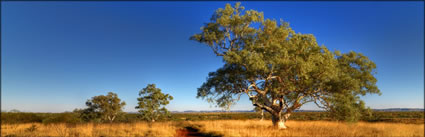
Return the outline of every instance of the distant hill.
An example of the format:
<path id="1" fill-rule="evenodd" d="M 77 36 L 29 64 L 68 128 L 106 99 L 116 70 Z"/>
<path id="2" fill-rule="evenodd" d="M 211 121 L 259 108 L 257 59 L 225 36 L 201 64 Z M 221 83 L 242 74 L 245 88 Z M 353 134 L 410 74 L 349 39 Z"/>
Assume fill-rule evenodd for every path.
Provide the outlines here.
<path id="1" fill-rule="evenodd" d="M 424 111 L 424 109 L 420 108 L 389 108 L 387 109 L 372 109 L 375 111 L 384 111 L 388 112 L 397 111 L 397 112 L 402 111 Z"/>
<path id="2" fill-rule="evenodd" d="M 228 112 L 228 111 L 220 110 L 199 110 L 201 111 L 193 110 L 187 110 L 183 111 L 172 111 L 170 112 L 177 113 L 202 113 L 217 112 Z M 230 111 L 229 112 L 255 112 L 252 110 L 232 110 Z"/>
<path id="3" fill-rule="evenodd" d="M 400 112 L 419 111 L 424 111 L 424 109 L 422 108 L 389 108 L 385 109 L 371 109 L 375 111 L 393 112 Z M 221 112 L 226 112 L 228 111 L 220 110 L 186 110 L 184 111 L 170 111 L 173 113 L 204 113 Z M 295 110 L 295 112 L 322 112 L 325 110 Z M 232 110 L 228 112 L 256 112 L 253 110 Z"/>

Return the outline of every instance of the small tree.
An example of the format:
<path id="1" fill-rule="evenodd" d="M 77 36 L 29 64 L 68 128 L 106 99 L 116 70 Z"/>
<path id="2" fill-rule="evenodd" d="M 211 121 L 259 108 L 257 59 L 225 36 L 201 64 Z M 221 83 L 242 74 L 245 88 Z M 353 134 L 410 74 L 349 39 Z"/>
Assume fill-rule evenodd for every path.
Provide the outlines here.
<path id="1" fill-rule="evenodd" d="M 13 109 L 8 112 L 14 113 L 18 113 L 22 112 L 16 109 Z"/>
<path id="2" fill-rule="evenodd" d="M 81 118 L 86 121 L 98 121 L 98 120 L 102 121 L 106 121 L 113 122 L 117 116 L 122 115 L 123 111 L 122 110 L 126 103 L 123 100 L 121 103 L 121 99 L 118 98 L 117 94 L 112 92 L 108 92 L 107 96 L 103 95 L 95 96 L 90 99 L 86 101 L 86 105 L 89 107 L 85 109 L 77 109 L 73 111 L 76 112 L 80 113 L 80 118 Z"/>
<path id="3" fill-rule="evenodd" d="M 263 121 L 264 119 L 264 110 L 257 106 L 255 106 L 254 110 L 255 112 L 259 112 L 261 116 L 261 119 L 259 120 Z"/>
<path id="4" fill-rule="evenodd" d="M 156 88 L 155 84 L 148 84 L 147 87 L 143 88 L 139 93 L 140 98 L 137 98 L 138 102 L 138 106 L 134 108 L 139 109 L 140 115 L 141 118 L 148 121 L 154 122 L 160 118 L 161 118 L 168 116 L 169 118 L 170 114 L 169 111 L 164 106 L 170 103 L 168 102 L 174 98 L 171 95 L 167 94 L 163 94 L 159 88 Z"/>
<path id="5" fill-rule="evenodd" d="M 234 7 L 227 3 L 224 9 L 220 8 L 213 14 L 210 21 L 201 28 L 201 33 L 193 35 L 190 39 L 209 46 L 216 55 L 223 57 L 224 66 L 214 72 L 210 72 L 206 82 L 198 90 L 197 97 L 215 101 L 220 106 L 224 106 L 235 98 L 239 98 L 243 94 L 247 94 L 253 105 L 265 110 L 271 114 L 273 125 L 278 128 L 286 128 L 285 123 L 293 111 L 310 102 L 314 103 L 319 107 L 343 116 L 343 118 L 356 118 L 359 113 L 365 107 L 358 96 L 380 92 L 376 85 L 377 80 L 374 76 L 376 65 L 364 55 L 353 51 L 343 54 L 338 51 L 332 52 L 325 47 L 317 45 L 316 38 L 311 34 L 295 33 L 287 22 L 268 19 L 264 20 L 263 13 L 253 10 L 244 11 L 244 7 L 237 3 Z"/>

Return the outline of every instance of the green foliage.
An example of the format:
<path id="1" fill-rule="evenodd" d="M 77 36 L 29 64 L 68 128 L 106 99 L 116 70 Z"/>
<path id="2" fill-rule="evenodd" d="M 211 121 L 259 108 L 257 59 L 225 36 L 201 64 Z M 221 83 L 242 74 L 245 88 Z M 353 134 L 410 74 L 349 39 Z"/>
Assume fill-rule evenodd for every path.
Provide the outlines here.
<path id="1" fill-rule="evenodd" d="M 88 122 L 101 122 L 101 117 L 99 112 L 94 112 L 96 111 L 92 108 L 86 108 L 84 109 L 76 109 L 72 112 L 79 114 L 79 118 L 83 121 Z"/>
<path id="2" fill-rule="evenodd" d="M 370 117 L 370 109 L 365 107 L 365 103 L 359 99 L 359 95 L 366 95 L 366 93 L 374 93 L 381 94 L 375 85 L 377 81 L 372 74 L 374 74 L 373 70 L 376 68 L 375 64 L 369 60 L 366 56 L 364 56 L 360 53 L 356 53 L 352 51 L 346 54 L 341 55 L 338 51 L 334 53 L 337 55 L 338 64 L 340 69 L 343 73 L 339 73 L 340 76 L 333 80 L 330 87 L 331 91 L 338 91 L 333 93 L 331 97 L 327 98 L 331 104 L 329 109 L 333 112 L 333 116 L 337 119 L 351 122 L 355 122 L 363 117 Z"/>
<path id="3" fill-rule="evenodd" d="M 143 88 L 139 93 L 140 98 L 137 98 L 138 102 L 138 106 L 134 107 L 139 110 L 140 114 L 141 113 L 140 117 L 145 120 L 154 122 L 159 119 L 165 118 L 166 117 L 170 117 L 170 113 L 169 112 L 164 106 L 170 103 L 168 102 L 174 98 L 171 95 L 167 94 L 163 94 L 159 88 L 156 88 L 155 84 L 148 84 L 147 87 Z"/>
<path id="4" fill-rule="evenodd" d="M 371 117 L 371 112 L 370 108 L 366 108 L 364 102 L 360 100 L 359 101 L 359 97 L 353 96 L 347 96 L 341 95 L 337 94 L 339 95 L 334 95 L 334 98 L 332 98 L 333 105 L 331 107 L 331 115 L 334 119 L 339 120 L 341 120 L 349 122 L 355 122 L 361 119 L 367 119 Z"/>
<path id="5" fill-rule="evenodd" d="M 85 121 L 102 122 L 107 121 L 112 122 L 116 119 L 115 118 L 123 114 L 124 113 L 122 110 L 125 105 L 125 102 L 118 98 L 117 94 L 112 92 L 107 92 L 109 93 L 105 96 L 106 95 L 101 95 L 92 97 L 92 99 L 87 100 L 86 104 L 88 108 L 82 109 L 77 109 L 73 111 L 76 112 L 80 114 L 80 118 Z"/>
<path id="6" fill-rule="evenodd" d="M 282 21 L 278 22 L 273 19 L 263 19 L 263 13 L 254 10 L 244 11 L 244 7 L 238 3 L 233 7 L 228 3 L 224 9 L 219 8 L 213 15 L 210 22 L 206 23 L 201 29 L 201 33 L 193 35 L 190 39 L 204 44 L 210 47 L 217 56 L 222 56 L 225 65 L 214 72 L 209 73 L 207 80 L 198 90 L 197 97 L 205 99 L 209 102 L 215 103 L 219 107 L 224 107 L 237 101 L 242 94 L 248 95 L 254 106 L 259 107 L 271 113 L 276 117 L 280 117 L 281 113 L 289 114 L 306 103 L 313 102 L 321 108 L 334 112 L 341 116 L 337 118 L 353 121 L 360 117 L 361 113 L 364 109 L 364 105 L 359 99 L 359 95 L 371 94 L 380 92 L 376 85 L 377 80 L 374 76 L 376 65 L 365 56 L 353 51 L 343 54 L 338 51 L 331 52 L 323 45 L 319 46 L 312 34 L 295 33 L 287 22 Z"/>

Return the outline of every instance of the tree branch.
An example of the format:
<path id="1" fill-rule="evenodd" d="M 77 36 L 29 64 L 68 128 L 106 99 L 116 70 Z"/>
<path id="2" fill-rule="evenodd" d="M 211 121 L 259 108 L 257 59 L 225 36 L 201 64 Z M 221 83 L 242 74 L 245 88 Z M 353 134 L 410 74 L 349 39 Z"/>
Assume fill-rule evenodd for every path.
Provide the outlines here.
<path id="1" fill-rule="evenodd" d="M 265 95 L 266 92 L 262 90 L 261 90 L 257 87 L 255 82 L 254 81 L 250 81 L 251 84 L 248 86 L 248 90 L 250 87 L 253 87 L 257 93 L 258 92 L 260 94 Z"/>
<path id="2" fill-rule="evenodd" d="M 314 102 L 318 107 L 323 109 L 328 110 L 330 109 L 330 105 L 329 102 L 323 99 L 321 101 L 321 97 L 322 97 L 324 96 L 314 94 L 312 97 L 313 97 L 314 101 Z M 324 106 L 318 105 L 320 104 L 316 101 L 318 101 Z"/>
<path id="3" fill-rule="evenodd" d="M 254 102 L 256 103 L 252 102 L 254 106 L 260 107 L 260 108 L 265 110 L 271 113 L 274 113 L 274 110 L 272 108 L 265 105 L 261 105 L 261 104 Z"/>

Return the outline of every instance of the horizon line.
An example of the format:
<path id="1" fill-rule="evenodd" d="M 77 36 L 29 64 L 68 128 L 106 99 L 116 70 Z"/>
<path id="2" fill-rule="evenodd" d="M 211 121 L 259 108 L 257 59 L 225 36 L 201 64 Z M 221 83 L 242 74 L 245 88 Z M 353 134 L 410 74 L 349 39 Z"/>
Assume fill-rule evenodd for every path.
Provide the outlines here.
<path id="1" fill-rule="evenodd" d="M 217 109 L 219 110 L 186 110 L 178 111 L 174 110 L 169 112 L 184 112 L 188 111 L 197 112 L 216 112 L 214 111 L 223 112 L 244 112 L 254 111 L 253 109 L 251 110 L 228 110 L 230 111 L 223 110 Z M 370 108 L 373 110 L 382 110 L 399 109 L 422 109 L 422 111 L 425 111 L 425 108 L 381 108 L 375 109 L 377 108 Z M 14 110 L 18 110 L 20 112 L 40 113 L 59 113 L 74 112 L 72 111 L 54 112 L 43 112 L 25 111 L 21 111 L 17 109 Z M 319 109 L 298 109 L 295 111 L 325 111 L 327 110 Z M 136 111 L 125 111 L 123 112 L 130 113 L 139 113 Z M 12 109 L 8 111 L 4 110 L 1 110 L 2 114 L 4 112 L 9 112 L 15 109 Z"/>

